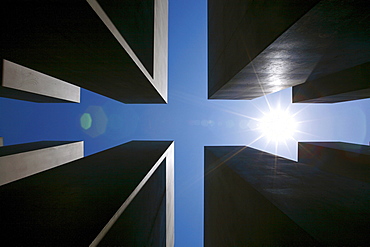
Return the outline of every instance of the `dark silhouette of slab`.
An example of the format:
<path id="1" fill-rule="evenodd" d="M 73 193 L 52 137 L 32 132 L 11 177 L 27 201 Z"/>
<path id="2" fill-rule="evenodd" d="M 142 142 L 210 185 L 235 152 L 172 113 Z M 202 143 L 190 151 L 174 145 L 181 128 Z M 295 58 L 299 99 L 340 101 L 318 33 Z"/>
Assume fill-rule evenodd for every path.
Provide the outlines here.
<path id="1" fill-rule="evenodd" d="M 342 142 L 300 142 L 298 150 L 298 161 L 316 167 L 324 171 L 330 172 L 338 175 L 370 183 L 370 146 L 346 143 Z"/>
<path id="2" fill-rule="evenodd" d="M 166 246 L 166 165 L 163 161 L 162 163 L 140 191 L 126 209 L 118 220 L 108 232 L 99 244 L 102 246 Z"/>
<path id="3" fill-rule="evenodd" d="M 205 147 L 205 242 L 207 246 L 304 246 L 335 246 L 346 245 L 362 246 L 367 244 L 370 239 L 367 233 L 367 227 L 370 221 L 369 205 L 370 186 L 368 183 L 326 172 L 306 164 L 289 160 L 248 147 Z"/>
<path id="4" fill-rule="evenodd" d="M 370 97 L 370 62 L 363 64 L 331 74 L 306 82 L 303 84 L 293 87 L 292 91 L 293 103 L 334 103 L 362 99 Z"/>
<path id="5" fill-rule="evenodd" d="M 125 103 L 166 103 L 167 97 L 167 1 L 160 0 L 142 1 L 98 1 L 94 0 L 60 1 L 47 1 L 43 0 L 34 2 L 24 0 L 4 1 L 1 13 L 2 19 L 2 37 L 0 57 L 59 79 L 76 85 Z"/>
<path id="6" fill-rule="evenodd" d="M 205 147 L 205 177 L 204 222 L 204 246 L 287 246 L 318 245 L 318 242 L 315 240 L 272 203 L 262 195 L 249 183 L 229 167 L 221 162 L 219 155 L 228 154 L 227 152 L 231 152 L 234 154 L 241 150 L 237 147 Z"/>
<path id="7" fill-rule="evenodd" d="M 154 4 L 155 0 L 139 0 L 141 1 L 133 0 L 128 1 L 116 0 L 99 0 L 97 1 L 104 10 L 128 43 L 153 78 L 154 44 Z"/>
<path id="8" fill-rule="evenodd" d="M 292 1 L 288 0 L 278 1 L 240 1 L 234 0 L 230 1 L 210 0 L 208 3 L 208 99 L 241 99 L 242 94 L 245 99 L 257 97 L 261 95 L 259 83 L 254 73 L 250 75 L 238 75 L 239 72 L 249 64 L 263 51 L 308 11 L 318 2 L 318 0 L 302 1 Z M 283 53 L 274 51 L 275 56 L 281 54 L 278 58 L 282 57 Z M 233 86 L 229 86 L 230 82 L 234 78 L 234 82 Z M 224 89 L 224 85 L 229 87 Z"/>
<path id="9" fill-rule="evenodd" d="M 124 144 L 27 178 L 0 187 L 2 229 L 1 236 L 3 240 L 15 246 L 93 246 L 110 244 L 135 246 L 137 244 L 160 246 L 167 242 L 167 246 L 174 246 L 168 240 L 173 238 L 173 229 L 168 229 L 169 223 L 174 217 L 167 212 L 173 212 L 173 188 L 173 180 L 170 175 L 173 170 L 173 145 L 168 141 L 151 142 L 139 141 Z M 117 231 L 122 236 L 117 236 Z"/>
<path id="10" fill-rule="evenodd" d="M 311 82 L 319 88 L 323 81 L 328 85 L 337 78 L 337 73 L 342 73 L 347 70 L 369 62 L 370 54 L 370 32 L 368 28 L 370 8 L 367 1 L 362 0 L 358 1 L 324 0 L 320 1 L 299 1 L 304 5 L 293 4 L 286 6 L 287 1 L 272 1 L 267 4 L 263 2 L 252 3 L 231 2 L 229 7 L 221 7 L 229 5 L 229 1 L 212 1 L 209 5 L 209 99 L 251 99 L 281 90 L 292 86 L 306 88 L 304 84 Z M 361 76 L 352 71 L 335 84 L 340 88 L 346 88 L 352 92 L 340 92 L 336 99 L 350 100 L 368 96 L 369 83 L 364 81 Z M 272 23 L 266 26 L 276 27 L 279 33 L 274 33 L 256 24 L 268 17 Z M 361 92 L 355 91 L 358 86 L 348 89 L 352 82 L 358 79 L 362 80 L 355 85 L 362 85 Z M 256 10 L 256 16 L 254 19 L 254 6 L 259 4 L 264 5 Z M 292 16 L 283 14 L 289 7 L 293 13 Z M 271 13 L 270 5 L 275 5 L 276 13 Z M 327 96 L 327 91 L 323 90 L 320 95 Z M 217 20 L 216 13 L 222 17 Z M 287 25 L 278 18 L 291 24 Z M 253 31 L 253 35 L 248 34 Z"/>

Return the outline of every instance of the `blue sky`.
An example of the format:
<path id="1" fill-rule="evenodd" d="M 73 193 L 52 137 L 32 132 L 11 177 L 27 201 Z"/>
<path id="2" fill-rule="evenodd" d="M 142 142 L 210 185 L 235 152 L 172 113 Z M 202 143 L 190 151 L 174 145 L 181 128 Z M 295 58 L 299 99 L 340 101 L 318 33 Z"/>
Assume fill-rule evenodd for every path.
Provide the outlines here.
<path id="1" fill-rule="evenodd" d="M 370 144 L 370 99 L 333 104 L 291 104 L 291 88 L 286 89 L 274 94 L 249 101 L 235 101 L 207 100 L 207 12 L 205 0 L 170 0 L 169 29 L 169 103 L 165 105 L 126 105 L 83 89 L 80 104 L 43 104 L 0 98 L 0 136 L 4 136 L 4 144 L 9 145 L 44 140 L 85 140 L 85 156 L 131 140 L 175 140 L 175 246 L 203 246 L 203 150 L 205 145 L 248 145 L 296 160 L 297 148 L 297 141 L 342 141 L 360 144 Z M 274 108 L 278 106 L 296 114 L 295 119 L 299 122 L 298 131 L 294 136 L 295 140 L 279 145 L 277 151 L 274 143 L 268 143 L 266 137 L 253 142 L 262 134 L 254 129 L 257 123 L 254 119 L 262 117 L 269 109 L 268 105 Z M 87 131 L 80 126 L 80 118 L 84 112 L 90 113 L 95 127 Z"/>

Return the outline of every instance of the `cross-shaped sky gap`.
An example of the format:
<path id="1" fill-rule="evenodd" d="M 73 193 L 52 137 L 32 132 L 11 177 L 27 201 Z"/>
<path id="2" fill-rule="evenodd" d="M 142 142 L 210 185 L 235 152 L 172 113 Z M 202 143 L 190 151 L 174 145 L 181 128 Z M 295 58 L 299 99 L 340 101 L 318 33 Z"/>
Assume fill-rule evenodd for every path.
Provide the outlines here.
<path id="1" fill-rule="evenodd" d="M 292 159 L 296 159 L 298 141 L 337 140 L 361 144 L 368 144 L 370 140 L 370 99 L 333 104 L 324 104 L 320 105 L 291 103 L 291 88 L 248 101 L 207 100 L 207 44 L 206 1 L 192 1 L 170 1 L 169 32 L 169 97 L 167 105 L 126 105 L 83 89 L 80 104 L 39 104 L 0 98 L 1 132 L 7 145 L 42 140 L 85 140 L 85 153 L 88 155 L 131 140 L 175 140 L 175 169 L 176 219 L 175 232 L 177 246 L 200 246 L 202 242 L 203 222 L 203 147 L 207 145 L 247 145 Z M 258 130 L 258 123 L 264 114 L 278 107 L 283 110 L 287 108 L 299 125 L 293 139 L 288 139 L 278 145 L 265 139 Z M 81 117 L 90 107 L 99 107 L 104 113 L 107 120 L 104 130 L 98 135 L 91 136 L 81 125 Z M 92 125 L 102 121 L 91 114 Z"/>

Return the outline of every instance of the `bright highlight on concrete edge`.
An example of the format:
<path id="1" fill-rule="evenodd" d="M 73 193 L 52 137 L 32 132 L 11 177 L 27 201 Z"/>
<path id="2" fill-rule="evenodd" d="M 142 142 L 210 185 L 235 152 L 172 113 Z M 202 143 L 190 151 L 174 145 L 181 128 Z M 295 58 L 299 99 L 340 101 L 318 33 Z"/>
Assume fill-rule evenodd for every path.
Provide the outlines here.
<path id="1" fill-rule="evenodd" d="M 297 127 L 297 123 L 293 117 L 289 112 L 285 110 L 276 109 L 264 114 L 263 118 L 259 120 L 259 124 L 258 129 L 264 137 L 268 138 L 269 141 L 280 142 L 284 141 L 288 139 L 292 139 Z"/>

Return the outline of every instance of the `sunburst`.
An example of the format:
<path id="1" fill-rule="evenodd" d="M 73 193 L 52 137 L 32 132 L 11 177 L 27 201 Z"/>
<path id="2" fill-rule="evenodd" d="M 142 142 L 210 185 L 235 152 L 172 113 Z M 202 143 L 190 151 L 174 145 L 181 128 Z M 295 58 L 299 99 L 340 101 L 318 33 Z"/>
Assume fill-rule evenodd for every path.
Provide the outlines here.
<path id="1" fill-rule="evenodd" d="M 294 139 L 294 134 L 297 130 L 297 123 L 294 118 L 292 114 L 290 114 L 288 110 L 275 109 L 271 109 L 268 113 L 263 113 L 263 117 L 258 120 L 258 126 L 257 130 L 261 132 L 261 136 L 267 138 L 268 142 L 284 142 L 290 139 Z"/>

